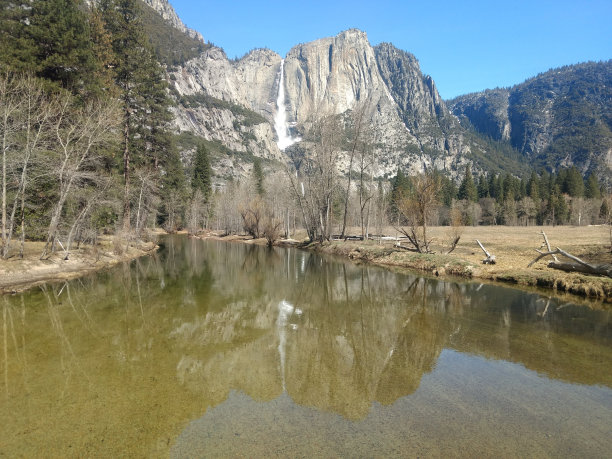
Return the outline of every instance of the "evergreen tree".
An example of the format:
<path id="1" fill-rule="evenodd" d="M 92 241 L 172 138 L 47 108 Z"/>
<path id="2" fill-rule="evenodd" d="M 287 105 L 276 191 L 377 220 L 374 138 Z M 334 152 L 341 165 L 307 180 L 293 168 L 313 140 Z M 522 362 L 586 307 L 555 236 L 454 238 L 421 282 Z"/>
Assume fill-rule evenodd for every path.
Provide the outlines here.
<path id="1" fill-rule="evenodd" d="M 608 202 L 608 200 L 604 198 L 601 205 L 599 212 L 599 216 L 601 220 L 605 223 L 606 223 L 611 220 L 610 219 L 610 210 Z"/>
<path id="2" fill-rule="evenodd" d="M 264 184 L 264 176 L 260 158 L 255 158 L 252 171 L 254 184 L 255 185 L 255 189 L 257 193 L 260 197 L 263 197 L 265 193 Z"/>
<path id="3" fill-rule="evenodd" d="M 485 198 L 490 197 L 489 188 L 489 183 L 485 175 L 483 174 L 482 174 L 479 179 L 478 186 L 478 198 Z"/>
<path id="4" fill-rule="evenodd" d="M 527 195 L 535 201 L 538 202 L 540 197 L 539 185 L 539 181 L 536 173 L 532 172 L 530 177 L 527 183 L 526 190 Z"/>
<path id="5" fill-rule="evenodd" d="M 548 172 L 544 170 L 541 175 L 539 183 L 539 195 L 543 200 L 548 201 L 549 199 L 553 184 L 554 184 L 554 179 Z"/>
<path id="6" fill-rule="evenodd" d="M 520 182 L 514 177 L 508 173 L 503 177 L 503 200 L 506 201 L 511 200 L 513 201 L 518 199 L 520 195 Z"/>
<path id="7" fill-rule="evenodd" d="M 466 166 L 465 174 L 462 182 L 459 188 L 457 196 L 459 200 L 466 200 L 472 202 L 476 202 L 478 198 L 478 192 L 473 179 L 470 166 Z"/>
<path id="8" fill-rule="evenodd" d="M 584 181 L 582 175 L 576 167 L 573 166 L 568 169 L 561 169 L 558 173 L 555 183 L 559 186 L 560 191 L 573 197 L 584 197 Z"/>
<path id="9" fill-rule="evenodd" d="M 401 168 L 398 168 L 397 174 L 391 181 L 391 188 L 389 208 L 389 214 L 391 221 L 397 221 L 399 218 L 399 212 L 398 205 L 402 197 L 406 195 L 411 188 L 410 179 L 402 172 Z"/>
<path id="10" fill-rule="evenodd" d="M 144 34 L 142 25 L 138 17 L 139 9 L 135 0 L 100 0 L 99 7 L 105 27 L 109 34 L 114 57 L 112 65 L 114 72 L 114 79 L 119 91 L 123 107 L 123 164 L 124 186 L 124 207 L 123 214 L 124 228 L 129 228 L 131 211 L 130 198 L 130 180 L 133 163 L 141 164 L 147 162 L 158 168 L 162 157 L 173 157 L 166 150 L 171 143 L 166 127 L 170 117 L 168 110 L 169 103 L 162 70 L 155 59 Z M 136 152 L 142 152 L 141 157 L 135 156 Z M 174 161 L 167 161 L 169 166 Z"/>
<path id="11" fill-rule="evenodd" d="M 197 148 L 195 157 L 193 174 L 191 186 L 194 191 L 198 189 L 200 190 L 205 200 L 208 201 L 212 191 L 212 171 L 207 151 L 204 146 L 200 144 Z"/>
<path id="12" fill-rule="evenodd" d="M 601 198 L 600 187 L 597 178 L 592 172 L 588 177 L 586 182 L 585 191 L 585 197 L 589 199 L 597 199 Z"/>
<path id="13" fill-rule="evenodd" d="M 566 201 L 564 195 L 560 191 L 559 187 L 556 184 L 551 193 L 549 201 L 549 214 L 551 215 L 553 224 L 562 224 L 566 222 L 569 213 L 569 209 Z"/>
<path id="14" fill-rule="evenodd" d="M 26 0 L 20 1 L 4 1 L 0 2 L 0 69 L 3 71 L 9 70 L 17 72 L 34 72 L 36 69 L 36 50 L 35 43 L 28 30 L 28 24 L 31 13 L 31 4 Z"/>
<path id="15" fill-rule="evenodd" d="M 453 200 L 455 200 L 457 196 L 457 188 L 454 181 L 436 170 L 434 172 L 436 179 L 439 184 L 439 195 L 438 199 L 443 205 L 447 207 L 451 207 Z"/>
<path id="16" fill-rule="evenodd" d="M 114 82 L 114 76 L 112 68 L 114 60 L 114 54 L 112 44 L 112 38 L 105 26 L 103 15 L 98 7 L 92 7 L 89 17 L 89 21 L 92 51 L 96 58 L 95 62 L 96 66 L 95 72 L 97 77 L 95 81 L 96 86 L 91 85 L 90 90 L 96 95 L 105 94 L 111 97 L 118 97 L 118 92 Z"/>
<path id="17" fill-rule="evenodd" d="M 519 178 L 519 198 L 521 199 L 527 196 L 527 182 L 521 178 L 520 180 Z"/>
<path id="18" fill-rule="evenodd" d="M 33 0 L 27 31 L 35 44 L 35 54 L 37 75 L 47 80 L 54 82 L 74 93 L 84 94 L 95 77 L 95 57 L 92 50 L 87 17 L 79 7 L 79 2 L 72 0 Z"/>

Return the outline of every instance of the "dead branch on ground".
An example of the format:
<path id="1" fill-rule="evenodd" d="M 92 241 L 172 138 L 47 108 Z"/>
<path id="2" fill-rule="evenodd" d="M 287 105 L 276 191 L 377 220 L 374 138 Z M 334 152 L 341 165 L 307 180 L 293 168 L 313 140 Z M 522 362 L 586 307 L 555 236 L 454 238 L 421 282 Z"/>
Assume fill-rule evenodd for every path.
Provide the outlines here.
<path id="1" fill-rule="evenodd" d="M 529 263 L 528 268 L 544 257 L 559 254 L 573 261 L 573 263 L 569 262 L 552 261 L 548 263 L 548 267 L 568 272 L 577 272 L 612 277 L 612 265 L 608 264 L 595 265 L 590 264 L 571 254 L 557 247 L 555 251 L 541 252 L 540 250 L 536 250 L 540 255 L 531 262 Z"/>
<path id="2" fill-rule="evenodd" d="M 487 251 L 480 241 L 476 239 L 476 241 L 487 257 L 481 262 L 484 264 L 496 264 L 496 257 Z"/>

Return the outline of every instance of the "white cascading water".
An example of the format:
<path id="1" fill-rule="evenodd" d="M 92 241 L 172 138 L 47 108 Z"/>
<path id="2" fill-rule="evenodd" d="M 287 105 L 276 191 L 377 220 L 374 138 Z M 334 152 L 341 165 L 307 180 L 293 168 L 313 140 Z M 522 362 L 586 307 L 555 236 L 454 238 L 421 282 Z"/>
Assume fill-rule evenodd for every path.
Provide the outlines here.
<path id="1" fill-rule="evenodd" d="M 279 74 L 279 86 L 277 100 L 277 111 L 274 118 L 274 127 L 278 137 L 277 145 L 280 150 L 283 151 L 288 147 L 301 140 L 299 137 L 295 138 L 292 138 L 289 132 L 289 127 L 287 121 L 285 102 L 284 73 L 284 58 L 281 62 Z"/>
<path id="2" fill-rule="evenodd" d="M 289 324 L 289 318 L 294 314 L 297 316 L 301 316 L 302 310 L 294 307 L 294 306 L 285 300 L 280 301 L 278 306 L 277 329 L 279 341 L 278 349 L 280 360 L 280 370 L 281 374 L 283 391 L 286 391 L 285 376 L 285 372 L 286 352 L 285 354 L 287 335 L 287 326 L 290 325 L 291 329 L 296 330 L 298 325 L 294 324 Z"/>

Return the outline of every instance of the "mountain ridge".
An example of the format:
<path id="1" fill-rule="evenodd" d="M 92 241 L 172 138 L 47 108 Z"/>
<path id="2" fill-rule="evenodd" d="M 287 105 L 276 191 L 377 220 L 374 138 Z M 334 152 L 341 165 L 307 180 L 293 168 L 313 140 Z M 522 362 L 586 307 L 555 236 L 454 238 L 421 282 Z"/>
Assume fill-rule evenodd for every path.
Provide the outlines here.
<path id="1" fill-rule="evenodd" d="M 498 88 L 464 95 L 447 101 L 455 116 L 464 117 L 482 134 L 508 143 L 518 150 L 529 160 L 540 166 L 554 170 L 575 165 L 585 174 L 602 168 L 609 173 L 612 166 L 612 60 L 597 62 L 588 62 L 564 66 L 541 73 L 509 88 Z"/>
<path id="2" fill-rule="evenodd" d="M 365 31 L 349 29 L 332 36 L 296 45 L 283 57 L 270 49 L 253 49 L 239 59 L 229 59 L 221 47 L 211 46 L 196 57 L 169 70 L 170 85 L 179 97 L 201 94 L 252 110 L 263 117 L 270 126 L 245 126 L 226 108 L 174 107 L 177 132 L 190 131 L 208 140 L 219 141 L 234 151 L 283 162 L 288 157 L 275 146 L 276 136 L 273 127 L 281 59 L 284 59 L 285 103 L 289 124 L 296 135 L 303 134 L 318 116 L 347 114 L 361 103 L 370 106 L 367 122 L 371 129 L 371 141 L 377 150 L 380 161 L 377 176 L 391 176 L 399 166 L 411 173 L 437 168 L 456 178 L 466 165 L 471 164 L 476 171 L 507 172 L 522 176 L 530 165 L 551 170 L 577 165 L 585 174 L 602 166 L 607 174 L 612 169 L 612 148 L 607 148 L 608 112 L 604 102 L 605 122 L 594 121 L 601 127 L 603 135 L 593 134 L 589 142 L 602 144 L 596 152 L 589 148 L 572 155 L 565 152 L 568 148 L 581 148 L 580 140 L 555 127 L 550 114 L 553 107 L 545 94 L 522 101 L 517 87 L 537 86 L 542 76 L 560 69 L 542 73 L 510 88 L 499 88 L 456 97 L 445 102 L 439 94 L 433 78 L 421 72 L 418 59 L 412 54 L 385 42 L 372 47 Z M 166 0 L 146 1 L 161 14 L 172 7 Z M 567 146 L 559 151 L 551 140 L 560 135 Z M 565 108 L 567 118 L 572 118 L 574 109 L 581 109 L 582 100 L 576 100 L 577 107 Z M 346 153 L 339 155 L 339 167 L 347 174 Z M 295 148 L 308 150 L 311 146 L 304 142 Z M 542 117 L 533 116 L 530 112 L 550 113 Z M 587 116 L 580 122 L 584 125 L 592 121 Z M 171 24 L 176 27 L 174 18 L 169 14 Z"/>

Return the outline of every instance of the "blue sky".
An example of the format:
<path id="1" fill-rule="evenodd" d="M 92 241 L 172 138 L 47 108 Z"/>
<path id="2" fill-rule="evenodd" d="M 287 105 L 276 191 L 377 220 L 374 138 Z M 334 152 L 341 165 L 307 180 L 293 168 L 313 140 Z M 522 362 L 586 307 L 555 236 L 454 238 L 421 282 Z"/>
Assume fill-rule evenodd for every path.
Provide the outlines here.
<path id="1" fill-rule="evenodd" d="M 415 55 L 420 62 L 422 71 L 432 76 L 443 98 L 447 99 L 458 95 L 490 88 L 510 86 L 551 68 L 591 60 L 607 60 L 612 58 L 612 0 L 538 1 L 508 0 L 504 2 L 467 0 L 445 1 L 356 0 L 252 1 L 233 0 L 215 1 L 169 0 L 186 25 L 201 32 L 205 39 L 224 49 L 230 58 L 242 56 L 252 48 L 267 47 L 284 56 L 293 45 L 332 35 L 349 28 L 358 28 L 367 32 L 371 45 L 388 42 Z"/>

